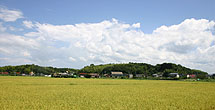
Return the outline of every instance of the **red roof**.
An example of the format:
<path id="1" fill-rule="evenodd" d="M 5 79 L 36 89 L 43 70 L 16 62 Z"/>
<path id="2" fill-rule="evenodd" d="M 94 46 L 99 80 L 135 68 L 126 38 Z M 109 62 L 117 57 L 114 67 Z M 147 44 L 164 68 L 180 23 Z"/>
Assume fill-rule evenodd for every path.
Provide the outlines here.
<path id="1" fill-rule="evenodd" d="M 78 74 L 84 75 L 88 74 L 86 73 L 80 73 Z"/>
<path id="2" fill-rule="evenodd" d="M 10 74 L 7 72 L 0 72 L 0 74 Z"/>

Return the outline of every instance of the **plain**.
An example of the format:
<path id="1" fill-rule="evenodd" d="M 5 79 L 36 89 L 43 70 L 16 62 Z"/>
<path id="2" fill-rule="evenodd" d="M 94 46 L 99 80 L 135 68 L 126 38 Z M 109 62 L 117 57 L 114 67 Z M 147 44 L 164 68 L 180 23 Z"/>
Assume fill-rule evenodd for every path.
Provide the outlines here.
<path id="1" fill-rule="evenodd" d="M 87 109 L 108 109 L 106 110 L 115 109 L 128 109 L 151 110 L 149 109 L 158 110 L 210 110 L 215 109 L 215 82 L 192 82 L 178 81 L 156 80 L 140 80 L 118 79 L 98 79 L 66 78 L 58 78 L 36 77 L 7 76 L 0 76 L 0 109 L 5 110 L 30 109 L 56 110 L 71 109 L 79 110 L 80 109 L 84 110 Z"/>

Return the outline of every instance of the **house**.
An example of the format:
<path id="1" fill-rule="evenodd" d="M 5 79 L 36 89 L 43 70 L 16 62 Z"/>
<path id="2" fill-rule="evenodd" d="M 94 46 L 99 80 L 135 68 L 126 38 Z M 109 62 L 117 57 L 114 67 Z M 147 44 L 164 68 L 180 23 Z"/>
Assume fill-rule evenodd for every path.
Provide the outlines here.
<path id="1" fill-rule="evenodd" d="M 84 78 L 87 74 L 88 73 L 79 73 L 79 77 Z"/>
<path id="2" fill-rule="evenodd" d="M 188 73 L 187 78 L 196 78 L 196 75 L 194 74 L 189 74 Z"/>
<path id="3" fill-rule="evenodd" d="M 51 75 L 43 75 L 46 77 L 51 77 Z"/>
<path id="4" fill-rule="evenodd" d="M 89 73 L 88 75 L 92 78 L 99 78 L 99 74 L 97 73 Z"/>
<path id="5" fill-rule="evenodd" d="M 170 72 L 169 77 L 174 78 L 179 78 L 180 77 L 178 73 L 171 73 Z"/>
<path id="6" fill-rule="evenodd" d="M 10 74 L 7 72 L 0 72 L 0 74 L 6 75 Z"/>
<path id="7" fill-rule="evenodd" d="M 120 78 L 124 76 L 122 72 L 111 72 L 111 77 L 114 78 Z"/>
<path id="8" fill-rule="evenodd" d="M 128 74 L 128 78 L 133 78 L 133 74 Z"/>
<path id="9" fill-rule="evenodd" d="M 103 77 L 110 77 L 110 75 L 108 74 L 104 74 Z"/>
<path id="10" fill-rule="evenodd" d="M 73 75 L 74 74 L 62 73 L 55 73 L 51 76 L 53 77 L 66 78 L 72 77 Z M 47 78 L 47 75 L 46 76 Z"/>
<path id="11" fill-rule="evenodd" d="M 146 76 L 143 74 L 136 74 L 135 77 L 138 78 L 142 78 Z"/>
<path id="12" fill-rule="evenodd" d="M 152 74 L 153 77 L 159 77 L 159 75 L 157 74 Z"/>
<path id="13" fill-rule="evenodd" d="M 29 73 L 30 76 L 33 76 L 34 74 L 33 70 L 32 72 Z"/>

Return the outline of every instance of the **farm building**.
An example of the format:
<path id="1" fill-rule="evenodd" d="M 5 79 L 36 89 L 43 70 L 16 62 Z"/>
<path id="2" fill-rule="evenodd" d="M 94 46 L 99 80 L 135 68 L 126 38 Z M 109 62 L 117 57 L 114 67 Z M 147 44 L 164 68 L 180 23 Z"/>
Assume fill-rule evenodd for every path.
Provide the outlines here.
<path id="1" fill-rule="evenodd" d="M 157 74 L 152 74 L 153 77 L 159 77 L 159 75 Z"/>
<path id="2" fill-rule="evenodd" d="M 97 73 L 79 73 L 79 77 L 85 78 L 83 77 L 88 78 L 99 78 L 101 76 Z"/>
<path id="3" fill-rule="evenodd" d="M 180 77 L 178 73 L 171 73 L 170 72 L 169 77 L 175 78 L 179 78 Z"/>
<path id="4" fill-rule="evenodd" d="M 74 74 L 62 73 L 56 73 L 52 75 L 52 77 L 56 77 L 65 78 L 72 77 L 73 75 Z"/>
<path id="5" fill-rule="evenodd" d="M 110 75 L 108 74 L 104 74 L 103 77 L 110 77 Z"/>
<path id="6" fill-rule="evenodd" d="M 111 77 L 114 78 L 120 78 L 124 76 L 122 72 L 111 72 Z"/>
<path id="7" fill-rule="evenodd" d="M 187 78 L 196 78 L 196 75 L 194 74 L 189 74 L 188 73 Z"/>
<path id="8" fill-rule="evenodd" d="M 29 73 L 30 76 L 34 76 L 34 72 L 33 71 Z"/>
<path id="9" fill-rule="evenodd" d="M 138 78 L 142 78 L 146 76 L 143 74 L 136 74 L 135 77 Z"/>
<path id="10" fill-rule="evenodd" d="M 133 78 L 133 74 L 128 74 L 128 78 Z"/>
<path id="11" fill-rule="evenodd" d="M 88 75 L 92 78 L 99 78 L 101 76 L 97 73 L 89 73 Z"/>
<path id="12" fill-rule="evenodd" d="M 7 72 L 0 72 L 0 74 L 6 75 L 10 74 Z"/>
<path id="13" fill-rule="evenodd" d="M 79 73 L 79 77 L 84 78 L 87 74 L 88 73 Z"/>

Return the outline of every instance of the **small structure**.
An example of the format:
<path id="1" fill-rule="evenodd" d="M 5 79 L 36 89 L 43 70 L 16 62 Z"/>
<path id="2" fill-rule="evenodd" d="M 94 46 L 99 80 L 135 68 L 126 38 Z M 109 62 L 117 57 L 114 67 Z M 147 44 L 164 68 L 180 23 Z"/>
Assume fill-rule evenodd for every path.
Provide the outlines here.
<path id="1" fill-rule="evenodd" d="M 29 74 L 30 76 L 34 76 L 34 72 L 32 70 Z"/>
<path id="2" fill-rule="evenodd" d="M 135 77 L 138 78 L 142 78 L 146 76 L 143 74 L 136 74 Z"/>
<path id="3" fill-rule="evenodd" d="M 196 75 L 194 74 L 189 74 L 188 73 L 187 78 L 196 78 Z"/>
<path id="4" fill-rule="evenodd" d="M 153 77 L 159 77 L 159 75 L 157 74 L 152 74 Z"/>
<path id="5" fill-rule="evenodd" d="M 99 78 L 99 74 L 97 73 L 89 73 L 88 76 L 89 74 L 91 78 Z"/>
<path id="6" fill-rule="evenodd" d="M 79 77 L 84 78 L 87 74 L 88 73 L 79 73 Z"/>
<path id="7" fill-rule="evenodd" d="M 109 78 L 111 76 L 108 74 L 104 74 L 103 77 L 105 77 Z"/>
<path id="8" fill-rule="evenodd" d="M 133 74 L 128 74 L 128 78 L 133 78 Z"/>
<path id="9" fill-rule="evenodd" d="M 114 78 L 120 78 L 124 76 L 122 72 L 111 72 L 111 77 Z"/>
<path id="10" fill-rule="evenodd" d="M 74 74 L 62 73 L 55 73 L 51 76 L 53 77 L 66 78 L 72 77 L 73 75 Z"/>
<path id="11" fill-rule="evenodd" d="M 180 77 L 178 73 L 171 73 L 170 72 L 169 77 L 174 78 L 179 78 Z"/>
<path id="12" fill-rule="evenodd" d="M 8 75 L 10 73 L 6 72 L 0 72 L 0 74 L 4 75 Z"/>
<path id="13" fill-rule="evenodd" d="M 43 75 L 46 77 L 51 77 L 51 75 Z"/>

